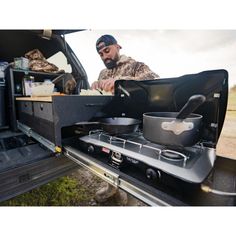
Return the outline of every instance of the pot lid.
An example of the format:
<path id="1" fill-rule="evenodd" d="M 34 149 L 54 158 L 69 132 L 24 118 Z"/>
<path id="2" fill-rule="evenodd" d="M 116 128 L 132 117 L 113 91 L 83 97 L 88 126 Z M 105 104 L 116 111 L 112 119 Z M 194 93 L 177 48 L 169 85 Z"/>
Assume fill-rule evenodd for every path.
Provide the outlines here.
<path id="1" fill-rule="evenodd" d="M 206 101 L 200 106 L 197 109 L 194 113 L 201 114 L 203 117 L 203 126 L 202 139 L 210 146 L 215 147 L 216 145 L 222 129 L 226 113 L 228 94 L 228 71 L 221 69 L 219 70 L 213 70 L 205 71 L 195 74 L 188 74 L 178 77 L 153 80 L 138 81 L 132 80 L 120 80 L 115 82 L 115 95 L 123 97 L 122 112 L 126 115 L 124 116 L 133 117 L 141 120 L 144 112 L 178 112 L 192 95 L 199 94 L 206 96 Z M 124 88 L 127 93 L 124 93 Z"/>

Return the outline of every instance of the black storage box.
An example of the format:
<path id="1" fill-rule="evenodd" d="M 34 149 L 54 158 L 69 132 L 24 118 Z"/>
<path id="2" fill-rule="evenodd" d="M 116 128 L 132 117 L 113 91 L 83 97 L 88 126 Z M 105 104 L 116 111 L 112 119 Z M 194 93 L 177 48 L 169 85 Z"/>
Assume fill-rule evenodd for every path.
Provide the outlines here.
<path id="1" fill-rule="evenodd" d="M 89 121 L 93 119 L 106 116 L 106 110 L 109 109 L 110 110 L 113 106 L 114 101 L 113 96 L 89 96 L 71 95 L 69 96 L 52 96 L 51 101 L 39 101 L 32 99 L 28 97 L 24 98 L 17 98 L 18 118 L 19 122 L 28 126 L 34 131 L 40 135 L 47 139 L 53 143 L 57 146 L 61 146 L 61 129 L 64 127 L 71 126 L 78 122 Z"/>

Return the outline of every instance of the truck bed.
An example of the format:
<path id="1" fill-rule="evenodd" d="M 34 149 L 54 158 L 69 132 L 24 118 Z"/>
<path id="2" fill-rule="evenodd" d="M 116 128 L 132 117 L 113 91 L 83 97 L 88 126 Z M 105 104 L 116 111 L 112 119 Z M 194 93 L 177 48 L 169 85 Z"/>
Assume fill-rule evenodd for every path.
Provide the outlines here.
<path id="1" fill-rule="evenodd" d="M 65 175 L 76 168 L 78 166 L 67 158 L 63 157 L 58 157 L 54 156 L 52 152 L 44 147 L 40 144 L 32 139 L 21 133 L 17 133 L 9 131 L 2 131 L 0 134 L 0 201 L 6 200 L 16 196 L 48 182 L 61 176 Z"/>

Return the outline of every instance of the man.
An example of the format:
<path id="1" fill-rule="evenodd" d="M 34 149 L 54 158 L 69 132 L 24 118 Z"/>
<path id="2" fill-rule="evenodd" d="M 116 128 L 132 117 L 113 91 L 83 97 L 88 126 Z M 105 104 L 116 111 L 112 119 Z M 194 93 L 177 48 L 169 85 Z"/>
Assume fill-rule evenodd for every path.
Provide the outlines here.
<path id="1" fill-rule="evenodd" d="M 147 80 L 156 79 L 160 77 L 150 70 L 148 66 L 141 62 L 138 62 L 131 58 L 124 55 L 120 55 L 119 50 L 120 52 L 121 46 L 117 42 L 117 41 L 113 36 L 109 35 L 103 35 L 97 40 L 96 44 L 96 48 L 107 69 L 102 70 L 97 81 L 92 84 L 92 89 L 98 89 L 113 92 L 114 94 L 114 85 L 115 81 L 120 79 L 127 80 Z"/>
<path id="2" fill-rule="evenodd" d="M 97 40 L 96 45 L 96 49 L 105 65 L 106 69 L 102 70 L 99 76 L 98 81 L 94 82 L 91 87 L 93 89 L 98 89 L 103 90 L 114 93 L 114 84 L 116 80 L 150 80 L 159 78 L 159 76 L 150 70 L 148 66 L 141 62 L 138 62 L 131 58 L 124 55 L 120 55 L 119 50 L 120 52 L 121 47 L 113 36 L 109 35 L 103 35 Z M 102 183 L 105 185 L 101 189 L 96 192 L 95 198 L 97 202 L 104 202 L 110 198 L 114 197 L 118 200 L 121 205 L 126 205 L 128 200 L 126 193 L 122 191 L 118 191 L 118 189 L 107 183 Z"/>

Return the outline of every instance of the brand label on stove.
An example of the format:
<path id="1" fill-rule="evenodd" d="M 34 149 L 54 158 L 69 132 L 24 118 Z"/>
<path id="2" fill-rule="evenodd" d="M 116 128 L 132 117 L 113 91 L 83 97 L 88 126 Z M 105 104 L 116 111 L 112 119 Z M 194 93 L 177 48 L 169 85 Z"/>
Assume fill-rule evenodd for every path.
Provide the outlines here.
<path id="1" fill-rule="evenodd" d="M 103 147 L 102 146 L 102 151 L 108 154 L 110 153 L 110 149 Z"/>

